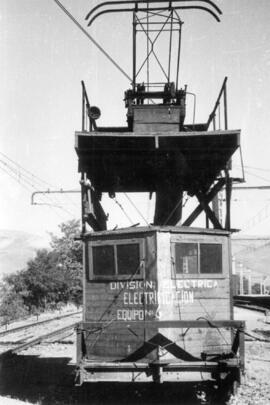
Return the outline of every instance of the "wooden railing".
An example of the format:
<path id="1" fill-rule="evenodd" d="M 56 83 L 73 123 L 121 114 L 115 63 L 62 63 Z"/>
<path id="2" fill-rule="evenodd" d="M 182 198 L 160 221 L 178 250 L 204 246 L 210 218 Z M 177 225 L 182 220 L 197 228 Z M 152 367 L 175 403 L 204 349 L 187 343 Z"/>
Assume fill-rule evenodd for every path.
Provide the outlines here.
<path id="1" fill-rule="evenodd" d="M 219 94 L 212 112 L 210 114 L 207 123 L 207 130 L 212 123 L 213 126 L 213 130 L 220 129 L 228 130 L 228 126 L 227 105 L 227 77 L 225 77 Z M 223 101 L 223 124 L 222 126 L 221 108 L 221 104 Z M 218 128 L 217 125 L 217 114 L 218 116 Z"/>

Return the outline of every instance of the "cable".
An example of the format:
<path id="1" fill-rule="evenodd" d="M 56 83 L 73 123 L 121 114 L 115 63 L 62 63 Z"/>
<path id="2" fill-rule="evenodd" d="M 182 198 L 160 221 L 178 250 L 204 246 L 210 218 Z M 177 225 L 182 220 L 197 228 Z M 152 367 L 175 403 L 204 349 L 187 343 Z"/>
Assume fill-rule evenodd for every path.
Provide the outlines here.
<path id="1" fill-rule="evenodd" d="M 177 203 L 176 205 L 169 215 L 166 220 L 165 220 L 163 225 L 166 225 L 167 223 L 170 219 L 176 210 L 182 202 L 184 197 L 184 194 Z M 185 206 L 187 202 L 189 197 L 187 195 L 187 197 L 183 205 L 183 207 Z"/>
<path id="2" fill-rule="evenodd" d="M 33 188 L 36 191 L 38 191 L 35 184 L 34 185 L 35 181 L 33 181 L 29 180 L 29 176 L 22 173 L 19 174 L 16 169 L 9 164 L 0 159 L 0 164 L 5 165 L 5 170 L 4 168 L 0 166 L 1 170 L 3 171 L 24 188 L 28 190 L 26 191 L 32 192 L 32 191 L 29 187 L 29 186 Z M 74 214 L 64 208 L 60 206 L 57 207 L 64 211 L 70 215 L 74 216 Z M 51 203 L 55 201 L 47 197 L 47 202 L 49 199 L 49 203 L 45 203 L 51 208 L 53 208 Z M 64 219 L 64 217 L 60 215 L 61 219 Z M 19 167 L 20 166 L 15 163 L 13 164 L 15 164 Z M 26 172 L 26 169 L 22 169 L 25 170 Z M 28 173 L 30 173 L 29 170 Z"/>
<path id="3" fill-rule="evenodd" d="M 14 173 L 16 176 L 15 180 L 19 182 L 19 184 L 23 184 L 17 179 L 17 175 L 20 180 L 25 181 L 25 183 L 29 185 L 38 191 L 37 188 L 44 184 L 45 185 L 54 188 L 58 188 L 56 187 L 55 187 L 51 184 L 37 176 L 21 165 L 10 158 L 6 155 L 4 153 L 0 152 L 0 153 L 9 163 L 6 162 L 1 159 L 0 158 L 0 163 L 8 167 L 10 171 Z M 65 197 L 69 199 L 73 206 L 77 208 L 77 206 L 72 200 L 69 196 L 65 195 Z M 61 206 L 60 200 L 56 198 L 57 203 L 58 203 L 57 207 L 66 210 Z M 48 201 L 52 201 L 55 206 L 54 200 L 50 197 L 46 197 L 48 196 L 44 197 L 50 200 Z M 71 215 L 75 215 L 69 211 L 65 210 Z M 11 166 L 12 163 L 14 167 Z"/>
<path id="4" fill-rule="evenodd" d="M 234 256 L 241 254 L 244 254 L 246 252 L 253 252 L 257 250 L 265 247 L 270 244 L 270 237 L 266 238 L 262 238 L 264 239 L 256 238 L 256 241 L 261 240 L 265 241 L 266 240 L 268 242 L 265 242 L 259 246 L 256 247 L 252 246 L 246 246 L 245 244 L 241 244 L 241 246 L 245 246 L 243 247 L 245 248 L 235 253 Z M 237 239 L 234 240 L 237 241 Z"/>
<path id="5" fill-rule="evenodd" d="M 242 230 L 244 229 L 245 231 L 250 229 L 264 221 L 270 216 L 270 204 L 268 204 L 259 211 L 245 223 L 247 224 L 242 226 Z"/>
<path id="6" fill-rule="evenodd" d="M 20 186 L 24 188 L 29 192 L 31 193 L 32 191 L 31 189 L 26 186 L 26 185 L 22 183 L 16 178 L 3 168 L 0 165 L 0 169 L 6 173 L 7 175 L 20 184 Z M 47 203 L 46 205 L 48 205 L 50 209 L 52 209 L 61 220 L 62 220 L 66 219 L 54 209 L 52 205 Z M 58 207 L 61 208 L 63 207 Z"/>
<path id="7" fill-rule="evenodd" d="M 243 331 L 241 332 L 245 334 L 243 335 L 245 335 L 252 338 L 257 341 L 263 342 L 270 343 L 270 340 L 256 337 L 256 336 L 250 334 L 250 333 Z"/>
<path id="8" fill-rule="evenodd" d="M 15 169 L 7 163 L 0 159 L 0 163 L 1 163 L 15 175 L 13 176 L 17 176 L 17 181 L 20 182 L 20 180 L 24 181 L 26 183 L 30 186 L 34 188 L 35 187 L 32 181 L 26 176 L 22 173 L 20 173 Z"/>
<path id="9" fill-rule="evenodd" d="M 111 199 L 120 207 L 120 208 L 124 214 L 128 219 L 130 221 L 131 225 L 133 225 L 133 221 L 132 220 L 126 212 L 123 207 L 118 201 L 118 199 L 117 201 L 115 197 Z"/>
<path id="10" fill-rule="evenodd" d="M 11 171 L 14 175 L 12 178 L 16 181 L 21 185 L 23 185 L 22 181 L 23 182 L 28 186 L 32 187 L 36 191 L 38 186 L 39 188 L 39 184 L 43 183 L 47 185 L 49 185 L 49 183 L 41 179 L 17 163 L 15 162 L 7 156 L 0 152 L 2 156 L 3 156 L 16 167 L 12 167 L 9 163 L 7 163 L 1 159 L 0 158 L 0 163 L 1 163 Z M 73 215 L 73 214 L 59 205 L 56 205 L 53 200 L 48 197 L 46 198 L 54 204 L 45 203 L 43 204 L 49 205 L 53 205 L 58 208 L 65 210 L 69 215 Z M 27 188 L 29 192 L 33 191 L 28 188 Z M 5 173 L 9 174 L 8 172 Z"/>
<path id="11" fill-rule="evenodd" d="M 37 179 L 40 183 L 43 183 L 48 185 L 51 186 L 49 183 L 43 180 L 34 174 L 30 172 L 30 171 L 26 169 L 22 166 L 14 161 L 6 155 L 0 151 L 0 154 L 9 161 L 13 164 L 15 165 L 19 168 L 27 173 L 32 177 Z"/>
<path id="12" fill-rule="evenodd" d="M 18 181 L 18 179 L 14 176 L 12 175 L 6 170 L 2 167 L 0 165 L 0 169 L 13 179 L 16 181 Z M 21 183 L 19 184 L 29 192 L 31 193 L 33 191 L 25 185 Z"/>
<path id="13" fill-rule="evenodd" d="M 87 37 L 107 58 L 131 83 L 132 81 L 132 80 L 129 76 L 114 60 L 98 43 L 81 25 L 68 11 L 61 3 L 59 0 L 53 0 L 62 10 L 73 22 Z"/>
<path id="14" fill-rule="evenodd" d="M 221 331 L 218 327 L 214 325 L 214 321 L 211 317 L 211 316 L 205 308 L 201 302 L 201 299 L 198 299 L 198 301 L 201 306 L 204 310 L 207 315 L 210 319 L 210 320 L 202 316 L 197 318 L 196 320 L 198 320 L 202 319 L 207 321 L 211 327 L 215 328 L 215 330 L 216 328 L 221 337 L 224 341 L 226 345 L 229 345 L 229 343 Z"/>
<path id="15" fill-rule="evenodd" d="M 172 272 L 173 272 L 172 276 L 175 282 L 175 289 L 177 293 L 179 290 L 177 287 L 177 280 L 175 276 L 176 272 L 175 263 L 174 258 L 172 252 L 172 244 L 170 248 L 171 250 L 171 264 Z M 177 298 L 178 310 L 179 318 L 180 322 L 182 320 L 181 309 L 180 303 L 178 299 Z M 183 347 L 184 345 L 184 349 L 186 349 L 185 340 L 185 336 L 183 332 L 183 328 L 181 328 L 182 334 L 181 332 Z"/>
<path id="16" fill-rule="evenodd" d="M 142 259 L 137 267 L 134 272 L 126 281 L 124 284 L 124 286 L 120 289 L 118 293 L 114 298 L 112 302 L 110 303 L 101 316 L 99 320 L 99 322 L 103 319 L 104 315 L 108 312 L 110 313 L 111 312 L 110 309 L 116 302 L 123 291 L 128 283 L 134 279 L 132 278 L 134 278 L 141 267 L 145 260 L 146 259 Z"/>
<path id="17" fill-rule="evenodd" d="M 256 168 L 258 167 L 248 166 L 244 165 L 244 168 L 252 169 L 262 171 L 270 172 L 270 169 Z"/>
<path id="18" fill-rule="evenodd" d="M 270 182 L 270 179 L 268 179 L 264 177 L 260 176 L 250 172 L 249 170 L 245 170 L 246 172 L 247 173 L 252 176 L 258 178 L 262 180 L 264 180 L 268 182 Z"/>
<path id="19" fill-rule="evenodd" d="M 124 283 L 123 287 L 121 288 L 117 294 L 116 294 L 111 302 L 104 311 L 98 321 L 99 322 L 101 322 L 103 318 L 107 313 L 109 314 L 111 313 L 111 309 L 116 303 L 121 294 L 125 289 L 127 284 L 132 281 L 141 267 L 143 262 L 146 260 L 144 259 L 142 259 L 137 267 L 134 272 Z M 93 348 L 101 336 L 102 332 L 103 332 L 103 328 L 102 327 L 99 334 L 91 345 L 91 348 Z M 115 318 L 114 318 L 109 321 L 109 324 L 114 322 L 115 320 Z"/>
<path id="20" fill-rule="evenodd" d="M 133 202 L 129 196 L 128 197 L 127 193 L 124 193 L 125 196 L 131 204 L 135 209 L 137 212 L 141 217 L 147 225 L 148 226 L 150 226 L 149 222 L 146 219 L 142 214 L 135 204 Z"/>

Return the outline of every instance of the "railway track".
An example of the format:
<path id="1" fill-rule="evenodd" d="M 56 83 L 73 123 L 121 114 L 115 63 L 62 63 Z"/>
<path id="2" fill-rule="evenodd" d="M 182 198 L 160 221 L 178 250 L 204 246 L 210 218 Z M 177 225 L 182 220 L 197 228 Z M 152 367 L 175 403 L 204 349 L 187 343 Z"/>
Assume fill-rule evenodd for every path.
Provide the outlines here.
<path id="1" fill-rule="evenodd" d="M 11 333 L 17 332 L 21 330 L 26 330 L 27 328 L 31 328 L 35 326 L 42 325 L 44 325 L 53 321 L 71 317 L 72 316 L 83 313 L 81 312 L 83 311 L 79 311 L 75 312 L 63 315 L 59 315 L 55 317 L 46 319 L 45 320 L 37 321 L 31 323 L 27 323 L 16 327 L 14 327 L 0 331 L 0 338 Z"/>
<path id="2" fill-rule="evenodd" d="M 77 324 L 81 318 L 81 310 L 70 314 L 60 315 L 55 317 L 22 325 L 5 330 L 0 331 L 0 356 L 21 352 L 31 347 L 41 344 L 57 342 L 64 342 L 67 336 L 71 335 L 73 329 L 75 329 Z M 264 312 L 267 308 L 257 305 L 252 305 L 247 296 L 245 299 L 234 300 L 234 305 L 242 308 Z"/>
<path id="3" fill-rule="evenodd" d="M 59 316 L 46 320 L 24 325 L 4 331 L 0 332 L 0 356 L 15 353 L 17 353 L 44 342 L 52 343 L 54 340 L 65 339 L 67 334 L 75 328 L 77 323 L 81 320 L 81 311 L 75 313 Z"/>
<path id="4" fill-rule="evenodd" d="M 243 308 L 261 312 L 265 313 L 266 311 L 270 311 L 270 296 L 253 296 L 246 295 L 242 296 L 235 296 L 233 301 L 234 305 L 235 306 Z"/>

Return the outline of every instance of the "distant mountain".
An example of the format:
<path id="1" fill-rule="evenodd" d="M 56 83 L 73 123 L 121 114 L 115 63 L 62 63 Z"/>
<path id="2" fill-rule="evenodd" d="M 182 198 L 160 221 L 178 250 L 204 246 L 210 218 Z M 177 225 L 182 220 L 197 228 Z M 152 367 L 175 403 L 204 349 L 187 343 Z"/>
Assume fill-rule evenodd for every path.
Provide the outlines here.
<path id="1" fill-rule="evenodd" d="M 232 253 L 236 260 L 236 264 L 242 263 L 244 267 L 250 269 L 253 274 L 257 273 L 261 274 L 265 276 L 270 276 L 270 236 L 234 236 L 232 239 Z"/>
<path id="2" fill-rule="evenodd" d="M 21 231 L 3 230 L 0 229 L 0 280 L 4 274 L 9 274 L 25 268 L 28 260 L 34 257 L 37 250 L 40 249 L 49 247 L 49 236 L 48 238 Z M 244 267 L 251 269 L 253 273 L 257 273 L 270 276 L 270 236 L 261 237 L 238 236 L 232 236 L 232 253 L 236 260 L 237 264 L 243 263 Z"/>
<path id="3" fill-rule="evenodd" d="M 6 274 L 10 274 L 23 269 L 26 265 L 28 260 L 34 258 L 35 254 L 38 249 L 47 248 L 49 247 L 49 238 L 43 237 L 39 235 L 36 235 L 21 231 L 4 230 L 0 230 L 0 279 Z"/>

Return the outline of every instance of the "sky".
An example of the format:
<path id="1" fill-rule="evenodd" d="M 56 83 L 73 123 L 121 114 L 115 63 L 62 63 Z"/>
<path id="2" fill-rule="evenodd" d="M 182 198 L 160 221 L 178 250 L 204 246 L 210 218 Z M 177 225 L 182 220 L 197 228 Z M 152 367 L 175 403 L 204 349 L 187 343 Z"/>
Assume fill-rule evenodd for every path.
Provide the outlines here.
<path id="1" fill-rule="evenodd" d="M 79 190 L 79 175 L 77 169 L 77 159 L 74 147 L 74 132 L 81 129 L 81 80 L 85 81 L 90 102 L 101 109 L 100 126 L 125 125 L 124 91 L 130 87 L 129 82 L 104 56 L 68 18 L 53 0 L 0 0 L 0 188 L 1 192 L 0 211 L 0 229 L 18 230 L 40 235 L 57 232 L 59 223 L 75 218 L 80 218 L 80 194 L 48 195 L 34 195 L 34 201 L 39 205 L 31 205 L 31 194 L 35 191 L 64 189 L 69 190 Z M 270 2 L 266 0 L 218 0 L 217 4 L 223 11 L 221 22 L 217 23 L 207 14 L 196 11 L 182 12 L 180 17 L 184 20 L 180 72 L 180 86 L 188 85 L 188 90 L 197 95 L 196 116 L 198 121 L 205 122 L 213 107 L 224 78 L 228 75 L 228 111 L 229 129 L 241 129 L 241 141 L 245 169 L 246 185 L 270 185 L 270 137 L 268 132 L 270 117 L 269 111 L 270 103 Z M 86 0 L 62 0 L 63 4 L 69 11 L 125 70 L 131 76 L 131 20 L 129 15 L 109 15 L 100 17 L 91 28 L 87 28 L 84 18 L 89 10 L 99 2 Z M 232 226 L 242 230 L 239 234 L 270 235 L 270 191 L 234 191 L 232 205 Z M 105 212 L 110 211 L 110 227 L 130 225 L 129 221 L 115 202 L 104 197 Z M 147 196 L 132 195 L 132 199 L 147 220 L 151 220 L 154 201 L 149 201 Z M 144 225 L 144 221 L 127 199 L 120 194 L 117 198 L 131 219 Z M 240 162 L 238 154 L 234 160 L 234 172 L 240 176 Z M 161 51 L 166 55 L 168 50 L 164 45 Z"/>

